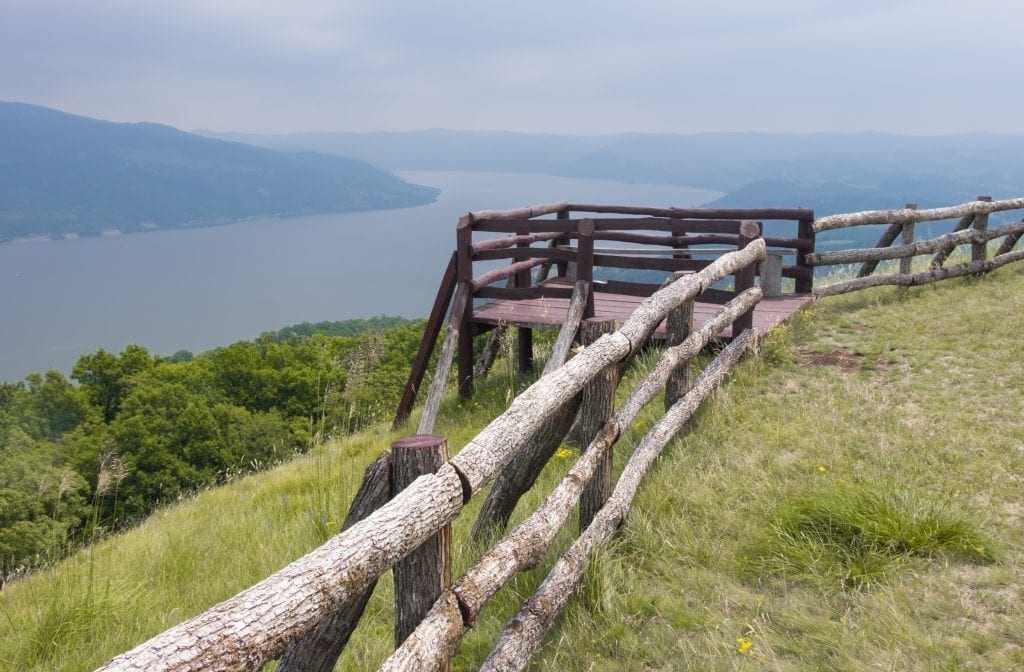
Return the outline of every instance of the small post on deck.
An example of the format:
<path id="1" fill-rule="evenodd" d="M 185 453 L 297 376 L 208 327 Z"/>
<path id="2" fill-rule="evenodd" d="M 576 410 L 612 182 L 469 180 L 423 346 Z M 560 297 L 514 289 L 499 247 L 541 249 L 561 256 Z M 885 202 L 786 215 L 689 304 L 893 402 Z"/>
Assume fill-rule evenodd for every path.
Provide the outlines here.
<path id="1" fill-rule="evenodd" d="M 557 277 L 567 277 L 568 267 L 568 262 L 564 261 L 556 261 Z M 557 211 L 556 219 L 562 221 L 570 219 L 570 211 L 567 209 Z M 561 245 L 567 245 L 569 242 L 569 238 L 558 237 L 552 241 L 553 247 L 557 248 Z"/>
<path id="2" fill-rule="evenodd" d="M 738 248 L 742 249 L 746 247 L 761 235 L 761 226 L 760 222 L 749 220 L 741 222 L 738 240 Z M 755 265 L 751 264 L 734 274 L 734 291 L 738 294 L 754 286 L 756 274 Z M 753 328 L 753 315 L 754 309 L 753 307 L 737 318 L 733 324 L 733 337 L 737 336 L 745 330 Z"/>

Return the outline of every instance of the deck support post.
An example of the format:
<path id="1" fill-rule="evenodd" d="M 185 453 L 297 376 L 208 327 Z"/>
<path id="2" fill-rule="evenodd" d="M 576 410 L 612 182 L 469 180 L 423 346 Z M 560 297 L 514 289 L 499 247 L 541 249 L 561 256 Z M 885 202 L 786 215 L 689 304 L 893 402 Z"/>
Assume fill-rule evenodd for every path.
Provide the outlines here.
<path id="1" fill-rule="evenodd" d="M 798 220 L 798 225 L 797 238 L 803 240 L 810 240 L 811 244 L 810 249 L 797 249 L 796 254 L 795 265 L 799 268 L 807 270 L 810 276 L 796 279 L 794 289 L 796 293 L 811 293 L 813 290 L 813 281 L 814 267 L 807 262 L 807 256 L 809 252 L 813 252 L 815 247 L 815 232 L 813 226 L 814 217 L 812 212 L 809 218 Z"/>
<path id="2" fill-rule="evenodd" d="M 473 388 L 474 363 L 473 350 L 473 334 L 472 315 L 473 311 L 472 272 L 472 229 L 474 216 L 470 214 L 460 218 L 456 230 L 456 274 L 458 282 L 465 287 L 467 294 L 466 304 L 459 321 L 457 353 L 457 383 L 459 398 L 466 399 L 472 396 Z"/>
<path id="3" fill-rule="evenodd" d="M 594 241 L 593 234 L 597 227 L 593 219 L 585 219 L 580 221 L 578 228 L 578 259 L 575 280 L 588 283 L 588 291 L 587 302 L 583 315 L 584 320 L 594 317 L 593 263 L 594 251 Z"/>

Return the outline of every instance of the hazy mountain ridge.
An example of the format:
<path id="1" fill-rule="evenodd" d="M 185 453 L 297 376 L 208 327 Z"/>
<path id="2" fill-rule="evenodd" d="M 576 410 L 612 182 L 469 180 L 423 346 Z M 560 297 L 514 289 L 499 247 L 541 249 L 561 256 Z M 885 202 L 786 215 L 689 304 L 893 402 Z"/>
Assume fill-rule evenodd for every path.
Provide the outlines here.
<path id="1" fill-rule="evenodd" d="M 359 160 L 309 152 L 287 153 L 199 136 L 158 124 L 105 122 L 28 104 L 0 102 L 0 242 L 29 236 L 96 235 L 112 229 L 128 232 L 157 228 L 174 228 L 222 223 L 260 216 L 305 214 L 413 206 L 432 201 L 438 190 L 411 184 Z"/>
<path id="2" fill-rule="evenodd" d="M 197 132 L 287 151 L 312 150 L 351 155 L 392 170 L 479 170 L 547 173 L 558 176 L 617 180 L 622 182 L 676 184 L 728 192 L 712 205 L 753 207 L 775 205 L 814 207 L 818 214 L 899 206 L 910 200 L 924 206 L 955 203 L 984 194 L 996 197 L 1017 196 L 1024 179 L 1024 136 L 980 133 L 938 136 L 908 136 L 873 132 L 796 134 L 756 133 L 654 134 L 637 133 L 600 136 L 553 135 L 488 131 L 435 130 L 367 133 L 311 133 L 291 135 L 222 134 L 206 131 Z"/>

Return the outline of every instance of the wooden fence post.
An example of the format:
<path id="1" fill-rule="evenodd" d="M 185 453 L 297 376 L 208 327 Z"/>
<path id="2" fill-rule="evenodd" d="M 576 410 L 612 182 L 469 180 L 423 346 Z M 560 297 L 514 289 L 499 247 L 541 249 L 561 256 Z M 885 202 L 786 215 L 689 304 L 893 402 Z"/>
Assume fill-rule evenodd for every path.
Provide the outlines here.
<path id="1" fill-rule="evenodd" d="M 693 330 L 693 313 L 694 301 L 690 300 L 669 312 L 666 321 L 666 345 L 670 347 L 678 345 L 687 339 Z M 667 411 L 677 401 L 689 391 L 691 363 L 687 361 L 673 369 L 666 382 L 664 398 L 664 406 Z M 682 274 L 676 273 L 676 277 Z"/>
<path id="2" fill-rule="evenodd" d="M 903 225 L 901 244 L 904 245 L 909 245 L 914 242 L 915 222 L 908 222 Z M 912 268 L 913 256 L 900 257 L 899 269 L 899 273 L 904 275 L 912 273 Z M 906 209 L 916 210 L 918 205 L 914 203 L 906 203 Z"/>
<path id="3" fill-rule="evenodd" d="M 811 250 L 797 250 L 795 264 L 799 268 L 806 269 L 811 275 L 806 278 L 797 278 L 795 281 L 795 293 L 811 293 L 813 290 L 814 267 L 807 260 L 807 255 L 814 250 L 814 244 L 816 235 L 813 225 L 814 218 L 812 213 L 810 219 L 802 219 L 798 221 L 797 238 L 811 241 Z"/>
<path id="4" fill-rule="evenodd" d="M 446 525 L 417 549 L 396 564 L 394 570 L 396 614 L 395 635 L 396 647 L 400 646 L 427 613 L 438 597 L 451 584 L 451 526 Z M 448 442 L 444 437 L 428 434 L 411 436 L 396 441 L 392 446 L 392 481 L 395 495 L 422 475 L 434 473 L 448 461 Z"/>
<path id="5" fill-rule="evenodd" d="M 617 363 L 608 366 L 583 388 L 579 414 L 579 446 L 588 446 L 614 412 L 615 393 L 619 379 Z M 585 530 L 611 494 L 613 467 L 613 450 L 609 449 L 598 466 L 593 477 L 583 490 L 580 501 L 580 529 Z M 581 336 L 584 347 L 590 345 L 606 333 L 613 333 L 618 327 L 614 320 L 600 321 L 588 320 L 581 325 Z"/>
<path id="6" fill-rule="evenodd" d="M 766 298 L 775 298 L 781 296 L 782 292 L 782 273 L 783 257 L 781 254 L 769 252 L 766 256 L 760 267 L 760 286 Z"/>
<path id="7" fill-rule="evenodd" d="M 754 221 L 746 220 L 741 223 L 739 234 L 738 248 L 742 250 L 761 235 L 761 223 Z M 737 294 L 754 286 L 755 276 L 755 265 L 751 264 L 741 269 L 734 274 L 734 290 Z M 737 319 L 733 325 L 733 337 L 737 336 L 745 330 L 753 328 L 753 317 L 754 309 L 752 308 Z"/>
<path id="8" fill-rule="evenodd" d="M 985 261 L 987 257 L 987 242 L 981 242 L 972 244 L 972 262 L 981 261 Z M 989 213 L 980 213 L 975 216 L 974 223 L 975 230 L 980 231 L 985 231 L 988 225 Z M 992 202 L 992 196 L 979 196 L 977 201 Z"/>
<path id="9" fill-rule="evenodd" d="M 295 643 L 281 658 L 277 668 L 278 672 L 330 672 L 334 667 L 352 633 L 356 627 L 376 585 L 375 580 L 356 600 L 346 605 L 323 620 L 315 630 Z M 391 470 L 391 449 L 385 449 L 379 457 L 366 468 L 361 486 L 355 496 L 341 529 L 343 531 L 367 517 L 389 501 L 392 495 Z"/>

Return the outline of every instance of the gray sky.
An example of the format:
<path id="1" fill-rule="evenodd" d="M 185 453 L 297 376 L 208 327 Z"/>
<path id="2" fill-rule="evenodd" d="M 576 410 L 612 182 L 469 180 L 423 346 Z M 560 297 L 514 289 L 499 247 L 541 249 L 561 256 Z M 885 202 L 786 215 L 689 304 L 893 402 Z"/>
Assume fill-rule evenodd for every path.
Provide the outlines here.
<path id="1" fill-rule="evenodd" d="M 972 131 L 1019 132 L 1024 93 L 1019 33 L 1024 23 L 1024 4 L 1013 0 L 739 0 L 708 2 L 660 0 L 518 0 L 263 0 L 0 0 L 0 100 L 24 101 L 111 120 L 163 122 L 184 129 L 260 132 L 406 130 L 432 127 L 586 133 L 633 131 L 886 131 L 921 134 Z"/>

